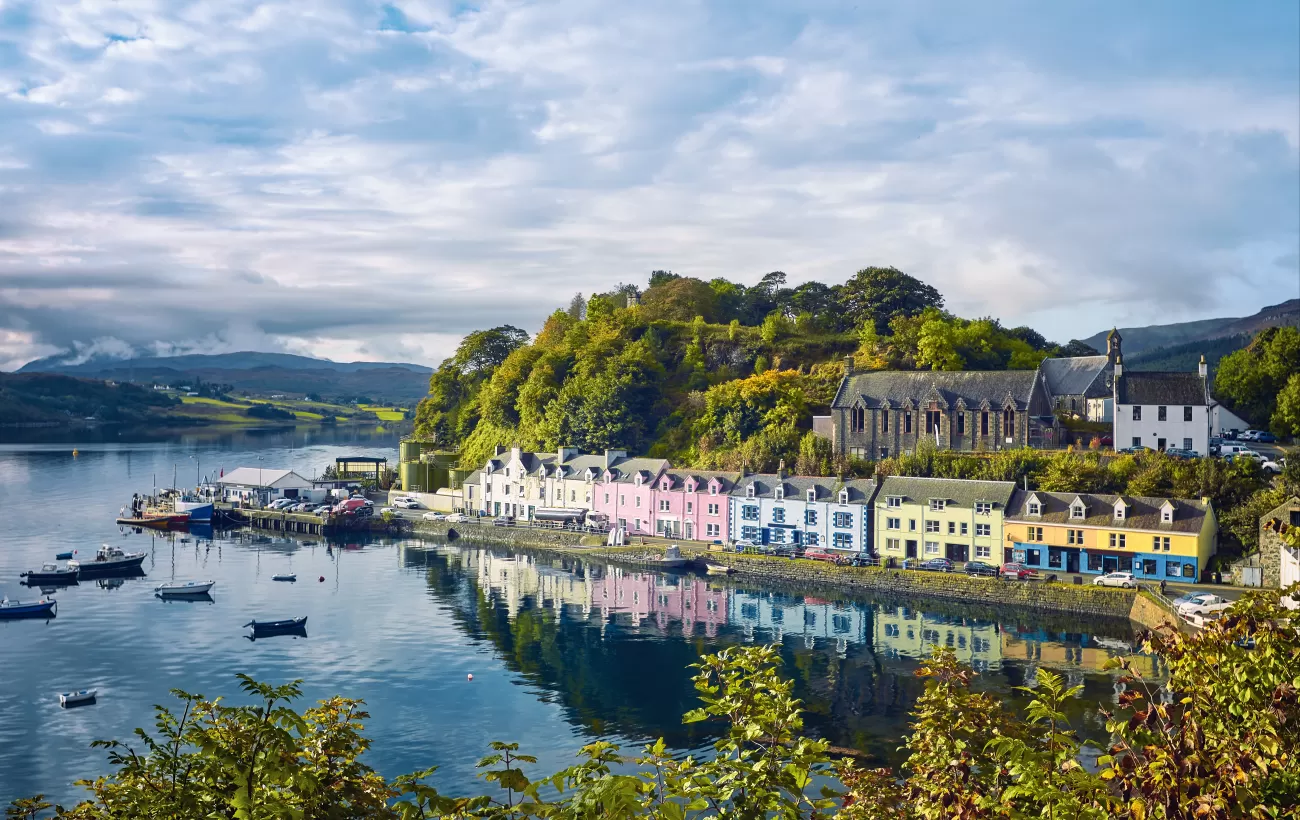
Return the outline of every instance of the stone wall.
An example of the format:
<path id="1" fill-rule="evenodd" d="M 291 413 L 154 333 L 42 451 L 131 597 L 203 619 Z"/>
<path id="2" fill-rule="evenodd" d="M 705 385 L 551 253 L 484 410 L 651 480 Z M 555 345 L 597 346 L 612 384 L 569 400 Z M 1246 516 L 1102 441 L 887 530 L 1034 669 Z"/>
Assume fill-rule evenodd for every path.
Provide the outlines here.
<path id="1" fill-rule="evenodd" d="M 1172 624 L 1180 628 L 1186 628 L 1166 605 L 1159 601 L 1155 596 L 1144 591 L 1138 593 L 1133 600 L 1129 618 L 1133 621 L 1148 629 L 1152 629 L 1164 624 Z"/>
<path id="2" fill-rule="evenodd" d="M 419 520 L 413 522 L 412 532 L 416 535 L 426 535 L 445 538 L 449 530 L 454 529 L 466 542 L 478 544 L 497 544 L 505 546 L 565 547 L 578 547 L 584 536 L 579 533 L 541 528 L 513 527 L 496 527 L 489 524 L 470 523 L 456 524 Z"/>
<path id="3" fill-rule="evenodd" d="M 1300 498 L 1291 498 L 1262 517 L 1259 523 L 1259 541 L 1258 562 L 1262 569 L 1262 584 L 1264 588 L 1278 589 L 1281 585 L 1281 551 L 1285 548 L 1278 530 L 1279 525 L 1290 525 L 1294 514 L 1300 511 Z"/>

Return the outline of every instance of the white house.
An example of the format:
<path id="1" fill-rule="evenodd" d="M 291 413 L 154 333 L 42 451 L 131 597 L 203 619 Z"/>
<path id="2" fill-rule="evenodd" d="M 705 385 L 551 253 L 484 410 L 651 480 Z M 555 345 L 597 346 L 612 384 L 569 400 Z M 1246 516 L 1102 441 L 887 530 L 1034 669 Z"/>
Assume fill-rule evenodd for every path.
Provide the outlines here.
<path id="1" fill-rule="evenodd" d="M 1221 436 L 1225 430 L 1231 430 L 1244 431 L 1252 428 L 1250 423 L 1235 414 L 1226 407 L 1217 401 L 1212 401 L 1210 408 L 1210 435 L 1215 436 Z"/>
<path id="2" fill-rule="evenodd" d="M 313 482 L 291 470 L 273 469 L 253 467 L 239 467 L 223 475 L 215 482 L 221 491 L 221 499 L 227 501 L 255 501 L 263 505 L 276 498 L 308 498 L 313 487 Z"/>
<path id="3" fill-rule="evenodd" d="M 870 553 L 871 505 L 877 488 L 873 480 L 841 481 L 833 478 L 787 477 L 782 472 L 774 475 L 756 475 L 741 477 L 729 497 L 729 531 L 733 539 L 750 541 L 757 544 L 831 548 L 844 551 Z"/>
<path id="4" fill-rule="evenodd" d="M 607 450 L 601 455 L 584 454 L 573 448 L 563 447 L 554 453 L 540 453 L 497 447 L 494 455 L 486 461 L 483 467 L 470 475 L 461 489 L 465 512 L 472 515 L 509 516 L 522 521 L 532 520 L 538 509 L 592 509 L 594 487 L 610 467 L 632 461 L 624 450 Z"/>
<path id="5" fill-rule="evenodd" d="M 1207 381 L 1207 366 L 1202 356 L 1198 373 L 1174 372 L 1125 372 L 1121 362 L 1117 362 L 1114 369 L 1114 444 L 1115 448 L 1142 447 L 1162 451 L 1168 448 L 1182 448 L 1203 456 L 1209 454 L 1210 420 L 1210 402 Z"/>

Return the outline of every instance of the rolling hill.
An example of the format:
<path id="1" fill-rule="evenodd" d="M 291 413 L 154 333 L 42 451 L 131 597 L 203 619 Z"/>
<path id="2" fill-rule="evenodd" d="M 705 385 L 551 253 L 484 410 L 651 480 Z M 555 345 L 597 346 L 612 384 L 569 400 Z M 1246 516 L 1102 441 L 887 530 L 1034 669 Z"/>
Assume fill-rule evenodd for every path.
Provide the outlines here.
<path id="1" fill-rule="evenodd" d="M 1287 325 L 1300 326 L 1300 299 L 1293 299 L 1282 303 L 1264 308 L 1252 316 L 1235 318 L 1230 317 L 1171 324 L 1119 329 L 1123 342 L 1123 350 L 1126 360 L 1138 353 L 1151 360 L 1161 359 L 1164 354 L 1152 355 L 1157 348 L 1176 348 L 1197 342 L 1226 339 L 1230 337 L 1244 337 L 1247 342 L 1258 331 L 1267 327 Z M 1099 350 L 1105 350 L 1107 331 L 1102 331 L 1084 340 L 1085 343 Z M 1217 351 L 1220 357 L 1232 350 Z M 1180 355 L 1183 351 L 1176 351 L 1171 355 Z M 1232 349 L 1244 348 L 1244 344 Z"/>

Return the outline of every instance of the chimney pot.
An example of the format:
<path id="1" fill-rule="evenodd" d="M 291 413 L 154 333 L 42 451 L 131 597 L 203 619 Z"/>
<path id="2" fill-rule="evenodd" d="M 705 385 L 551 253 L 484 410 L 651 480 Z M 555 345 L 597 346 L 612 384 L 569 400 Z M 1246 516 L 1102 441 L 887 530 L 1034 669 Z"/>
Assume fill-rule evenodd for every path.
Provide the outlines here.
<path id="1" fill-rule="evenodd" d="M 844 356 L 844 370 L 846 376 L 854 374 L 854 358 L 852 355 Z"/>

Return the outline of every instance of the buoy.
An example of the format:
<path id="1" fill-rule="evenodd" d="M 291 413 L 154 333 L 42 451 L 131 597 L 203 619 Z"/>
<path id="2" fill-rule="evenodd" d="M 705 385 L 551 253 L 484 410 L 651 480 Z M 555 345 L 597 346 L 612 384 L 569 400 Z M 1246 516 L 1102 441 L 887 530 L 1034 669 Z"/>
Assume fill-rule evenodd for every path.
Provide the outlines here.
<path id="1" fill-rule="evenodd" d="M 72 452 L 73 457 L 77 457 L 79 454 L 78 450 L 74 449 Z"/>
<path id="2" fill-rule="evenodd" d="M 319 576 L 319 582 L 323 582 L 325 581 L 325 577 L 322 575 L 323 576 Z"/>
<path id="3" fill-rule="evenodd" d="M 474 680 L 473 679 L 473 677 L 472 673 L 467 675 L 467 679 L 470 681 Z"/>

